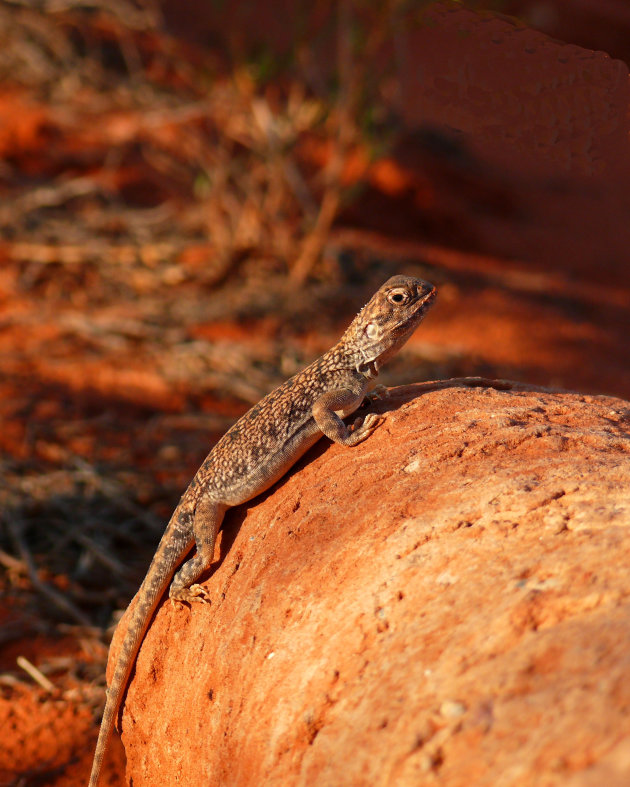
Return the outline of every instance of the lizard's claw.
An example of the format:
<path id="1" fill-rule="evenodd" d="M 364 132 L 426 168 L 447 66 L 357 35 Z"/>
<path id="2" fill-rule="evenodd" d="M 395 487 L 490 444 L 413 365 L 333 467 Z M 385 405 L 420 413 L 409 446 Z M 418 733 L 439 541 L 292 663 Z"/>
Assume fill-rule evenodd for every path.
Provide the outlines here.
<path id="1" fill-rule="evenodd" d="M 366 398 L 370 401 L 374 402 L 374 401 L 387 399 L 390 394 L 389 388 L 382 384 L 377 384 L 373 390 L 368 393 Z"/>
<path id="2" fill-rule="evenodd" d="M 362 426 L 362 430 L 371 433 L 378 425 L 382 421 L 382 417 L 374 413 L 368 413 L 363 420 Z"/>
<path id="3" fill-rule="evenodd" d="M 383 419 L 379 415 L 372 413 L 368 413 L 364 418 L 358 417 L 354 422 L 351 434 L 352 445 L 355 445 L 368 437 L 376 428 Z"/>
<path id="4" fill-rule="evenodd" d="M 194 602 L 205 603 L 211 603 L 211 600 L 205 589 L 199 584 L 194 584 L 186 588 L 186 587 L 174 590 L 172 589 L 169 595 L 172 604 L 175 605 L 177 602 L 182 603 L 190 603 Z"/>
<path id="5" fill-rule="evenodd" d="M 361 409 L 368 409 L 377 402 L 388 398 L 390 394 L 389 390 L 386 386 L 379 384 L 372 390 L 365 394 L 361 405 Z"/>

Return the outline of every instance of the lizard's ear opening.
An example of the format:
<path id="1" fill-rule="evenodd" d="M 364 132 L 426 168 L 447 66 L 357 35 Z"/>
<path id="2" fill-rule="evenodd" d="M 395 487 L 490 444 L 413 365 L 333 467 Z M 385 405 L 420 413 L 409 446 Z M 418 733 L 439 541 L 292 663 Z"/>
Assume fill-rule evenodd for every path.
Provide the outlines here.
<path id="1" fill-rule="evenodd" d="M 367 337 L 371 340 L 378 340 L 381 336 L 381 329 L 377 324 L 373 323 L 368 323 L 365 328 L 365 333 Z"/>

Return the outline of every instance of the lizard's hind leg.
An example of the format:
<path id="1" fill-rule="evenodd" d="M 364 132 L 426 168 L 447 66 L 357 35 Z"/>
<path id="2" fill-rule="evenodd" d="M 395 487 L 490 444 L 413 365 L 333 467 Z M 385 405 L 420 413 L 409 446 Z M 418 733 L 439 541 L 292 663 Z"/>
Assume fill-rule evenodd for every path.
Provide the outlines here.
<path id="1" fill-rule="evenodd" d="M 198 501 L 193 515 L 192 528 L 195 541 L 196 553 L 190 560 L 186 561 L 175 575 L 170 587 L 169 596 L 172 602 L 210 601 L 203 588 L 195 581 L 211 566 L 217 534 L 227 507 L 207 498 L 202 498 Z"/>

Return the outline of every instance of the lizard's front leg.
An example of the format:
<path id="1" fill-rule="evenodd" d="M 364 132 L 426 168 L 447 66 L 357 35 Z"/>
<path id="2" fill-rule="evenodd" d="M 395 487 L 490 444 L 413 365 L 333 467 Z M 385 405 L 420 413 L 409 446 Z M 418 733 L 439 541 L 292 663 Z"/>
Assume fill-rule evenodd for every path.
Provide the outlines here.
<path id="1" fill-rule="evenodd" d="M 353 412 L 361 403 L 363 399 L 363 392 L 356 393 L 347 388 L 330 390 L 322 395 L 313 404 L 312 413 L 316 424 L 327 437 L 335 442 L 348 446 L 354 446 L 368 437 L 380 423 L 381 418 L 375 414 L 369 413 L 363 418 L 356 418 L 351 431 L 338 415 L 336 411 L 342 411 Z"/>
<path id="2" fill-rule="evenodd" d="M 195 539 L 196 553 L 194 557 L 184 563 L 174 577 L 169 590 L 169 596 L 172 602 L 210 601 L 203 588 L 195 581 L 211 566 L 217 534 L 227 507 L 203 496 L 197 503 L 193 514 L 192 523 L 193 534 Z"/>

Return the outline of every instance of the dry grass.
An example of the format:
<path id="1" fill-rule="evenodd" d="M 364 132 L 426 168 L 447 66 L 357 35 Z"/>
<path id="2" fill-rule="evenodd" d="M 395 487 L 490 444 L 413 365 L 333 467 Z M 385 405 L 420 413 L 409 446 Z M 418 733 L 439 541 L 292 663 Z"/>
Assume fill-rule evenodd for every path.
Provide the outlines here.
<path id="1" fill-rule="evenodd" d="M 3 362 L 0 381 L 5 432 L 0 445 L 0 588 L 8 608 L 27 611 L 4 629 L 4 645 L 37 634 L 60 636 L 70 629 L 96 654 L 99 668 L 87 677 L 102 689 L 103 635 L 114 610 L 123 608 L 138 585 L 171 508 L 212 441 L 243 410 L 322 348 L 303 345 L 284 332 L 309 330 L 316 315 L 322 343 L 349 299 L 358 306 L 364 288 L 337 287 L 344 271 L 333 254 L 323 254 L 329 230 L 345 197 L 341 176 L 346 154 L 358 138 L 356 69 L 347 35 L 339 38 L 340 89 L 335 97 L 317 96 L 302 81 L 284 76 L 272 85 L 258 82 L 251 66 L 233 66 L 176 41 L 163 32 L 157 2 L 45 0 L 37 4 L 14 1 L 0 2 L 0 123 L 0 236 Z M 197 340 L 198 328 L 215 320 L 254 326 L 252 341 Z M 305 163 L 299 152 L 305 139 L 329 142 L 330 160 L 322 172 Z M 1 679 L 2 685 L 38 678 L 18 665 Z M 349 4 L 342 4 L 341 25 L 348 25 Z"/>

